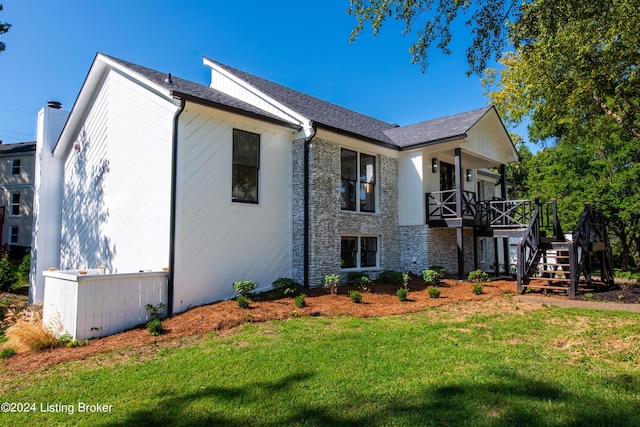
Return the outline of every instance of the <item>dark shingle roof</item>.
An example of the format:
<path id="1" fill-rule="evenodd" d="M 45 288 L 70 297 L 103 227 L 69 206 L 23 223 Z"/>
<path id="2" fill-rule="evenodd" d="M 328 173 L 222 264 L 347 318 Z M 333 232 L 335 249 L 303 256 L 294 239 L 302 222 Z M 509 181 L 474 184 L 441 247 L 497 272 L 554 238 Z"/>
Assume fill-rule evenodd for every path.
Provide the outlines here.
<path id="1" fill-rule="evenodd" d="M 465 136 L 467 131 L 488 111 L 494 107 L 488 107 L 401 127 L 359 113 L 289 88 L 213 60 L 207 59 L 223 69 L 243 80 L 282 104 L 324 127 L 371 140 L 381 144 L 401 149 L 441 142 Z M 172 76 L 172 83 L 165 82 L 167 74 L 106 55 L 102 55 L 141 75 L 158 85 L 170 91 L 176 96 L 206 103 L 221 108 L 260 117 L 278 123 L 291 125 L 274 115 L 261 109 L 210 87 Z"/>
<path id="2" fill-rule="evenodd" d="M 464 137 L 471 127 L 494 107 L 485 107 L 478 109 L 427 121 L 388 130 L 384 132 L 400 147 L 403 148 L 420 145 L 426 145 L 453 139 Z"/>
<path id="3" fill-rule="evenodd" d="M 272 114 L 252 105 L 237 99 L 210 87 L 171 75 L 171 83 L 166 82 L 167 74 L 103 54 L 106 57 L 141 75 L 156 84 L 170 91 L 180 98 L 184 96 L 216 105 L 223 108 L 238 112 L 244 112 L 249 114 L 263 117 L 271 121 L 275 121 L 279 123 L 285 123 L 282 119 Z"/>
<path id="4" fill-rule="evenodd" d="M 36 142 L 21 142 L 23 143 L 0 144 L 0 155 L 12 155 L 30 153 L 34 153 L 36 148 Z"/>
<path id="5" fill-rule="evenodd" d="M 213 60 L 207 59 L 240 78 L 279 102 L 319 124 L 335 129 L 376 140 L 385 143 L 395 145 L 389 137 L 383 132 L 396 126 L 395 125 L 373 118 L 300 92 Z"/>

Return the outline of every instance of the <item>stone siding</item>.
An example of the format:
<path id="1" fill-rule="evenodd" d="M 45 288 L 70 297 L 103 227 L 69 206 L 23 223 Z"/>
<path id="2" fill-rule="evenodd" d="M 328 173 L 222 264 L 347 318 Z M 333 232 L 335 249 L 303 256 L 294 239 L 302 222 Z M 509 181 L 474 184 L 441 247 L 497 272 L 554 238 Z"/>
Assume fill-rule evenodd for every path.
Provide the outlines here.
<path id="1" fill-rule="evenodd" d="M 341 211 L 340 204 L 341 145 L 319 138 L 314 138 L 310 150 L 311 185 L 312 193 L 310 211 L 310 286 L 318 286 L 322 284 L 322 279 L 326 274 L 345 273 L 340 267 L 340 244 L 342 235 L 378 236 L 379 268 L 369 269 L 373 275 L 380 270 L 400 268 L 400 236 L 398 222 L 397 178 L 398 174 L 398 160 L 386 156 L 378 155 L 377 165 L 378 169 L 376 186 L 377 206 L 377 213 L 362 213 Z"/>
<path id="2" fill-rule="evenodd" d="M 416 226 L 400 226 L 400 267 L 402 271 L 406 271 L 418 274 L 429 266 L 428 257 L 428 249 L 427 245 L 428 225 L 418 225 Z"/>
<path id="3" fill-rule="evenodd" d="M 457 262 L 457 241 L 456 228 L 429 228 L 427 238 L 429 266 L 436 265 L 440 265 L 446 267 L 446 274 L 457 274 L 458 269 Z M 464 276 L 466 277 L 467 273 L 474 270 L 473 230 L 465 228 L 463 234 L 465 264 L 464 262 L 465 272 Z"/>

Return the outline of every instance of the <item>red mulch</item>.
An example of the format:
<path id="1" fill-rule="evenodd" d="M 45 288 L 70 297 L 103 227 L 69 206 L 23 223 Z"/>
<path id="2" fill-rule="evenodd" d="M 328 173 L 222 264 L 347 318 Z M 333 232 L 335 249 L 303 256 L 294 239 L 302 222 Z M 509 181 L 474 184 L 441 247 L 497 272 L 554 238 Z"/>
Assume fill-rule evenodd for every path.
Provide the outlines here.
<path id="1" fill-rule="evenodd" d="M 164 332 L 158 337 L 151 336 L 144 326 L 107 337 L 89 341 L 87 345 L 71 348 L 65 346 L 36 352 L 21 353 L 3 361 L 4 368 L 16 372 L 27 372 L 69 361 L 86 359 L 101 353 L 121 349 L 135 349 L 153 344 L 187 338 L 197 338 L 209 332 L 229 330 L 246 322 L 259 322 L 289 318 L 295 315 L 304 316 L 330 316 L 343 315 L 363 317 L 385 316 L 420 311 L 425 309 L 463 301 L 478 301 L 516 291 L 516 282 L 511 280 L 499 280 L 493 281 L 484 287 L 484 293 L 478 296 L 472 293 L 472 284 L 466 281 L 444 280 L 440 287 L 442 295 L 438 299 L 430 298 L 424 284 L 415 278 L 409 286 L 408 301 L 400 302 L 395 293 L 400 285 L 374 284 L 371 291 L 363 294 L 363 302 L 358 304 L 352 302 L 347 293 L 354 288 L 343 284 L 336 295 L 330 295 L 324 288 L 304 289 L 298 291 L 307 294 L 306 302 L 307 306 L 303 308 L 295 308 L 293 298 L 287 297 L 272 299 L 263 296 L 256 301 L 252 301 L 249 309 L 240 309 L 233 300 L 219 302 L 191 309 L 163 321 Z"/>

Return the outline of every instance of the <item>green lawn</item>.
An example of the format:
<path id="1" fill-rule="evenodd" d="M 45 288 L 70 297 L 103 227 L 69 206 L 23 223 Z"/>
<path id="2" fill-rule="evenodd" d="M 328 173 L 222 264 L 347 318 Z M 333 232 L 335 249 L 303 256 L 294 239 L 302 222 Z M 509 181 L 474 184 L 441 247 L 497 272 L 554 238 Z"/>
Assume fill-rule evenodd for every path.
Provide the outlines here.
<path id="1" fill-rule="evenodd" d="M 74 363 L 22 376 L 4 375 L 0 383 L 0 401 L 35 403 L 36 413 L 0 413 L 0 425 L 225 425 L 398 426 L 454 425 L 493 426 L 640 426 L 640 324 L 637 314 L 551 308 L 529 311 L 517 310 L 517 303 L 511 302 L 513 310 L 501 314 L 471 313 L 457 305 L 410 315 L 371 319 L 308 317 L 264 324 L 247 324 L 230 337 L 211 336 L 196 345 L 146 349 L 145 353 L 127 349 L 93 359 L 90 363 Z M 109 413 L 77 413 L 81 403 L 111 405 Z"/>

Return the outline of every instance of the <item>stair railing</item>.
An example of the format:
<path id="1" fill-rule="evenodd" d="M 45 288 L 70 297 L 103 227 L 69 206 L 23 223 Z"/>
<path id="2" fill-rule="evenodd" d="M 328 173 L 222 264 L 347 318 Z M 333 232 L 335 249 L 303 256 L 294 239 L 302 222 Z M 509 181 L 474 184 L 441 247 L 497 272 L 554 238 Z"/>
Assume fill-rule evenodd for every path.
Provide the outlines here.
<path id="1" fill-rule="evenodd" d="M 592 210 L 586 202 L 577 227 L 572 237 L 576 245 L 577 257 L 577 266 L 576 271 L 579 276 L 584 272 L 588 283 L 591 283 L 591 253 L 597 245 L 597 250 L 602 252 L 602 256 L 600 260 L 601 281 L 612 285 L 614 280 L 613 275 L 613 259 L 610 244 L 602 210 Z"/>
<path id="2" fill-rule="evenodd" d="M 535 264 L 539 255 L 540 241 L 540 223 L 539 219 L 540 215 L 539 205 L 535 204 L 535 209 L 528 226 L 521 241 L 517 243 L 516 252 L 517 250 L 517 290 L 522 293 L 524 283 Z"/>

